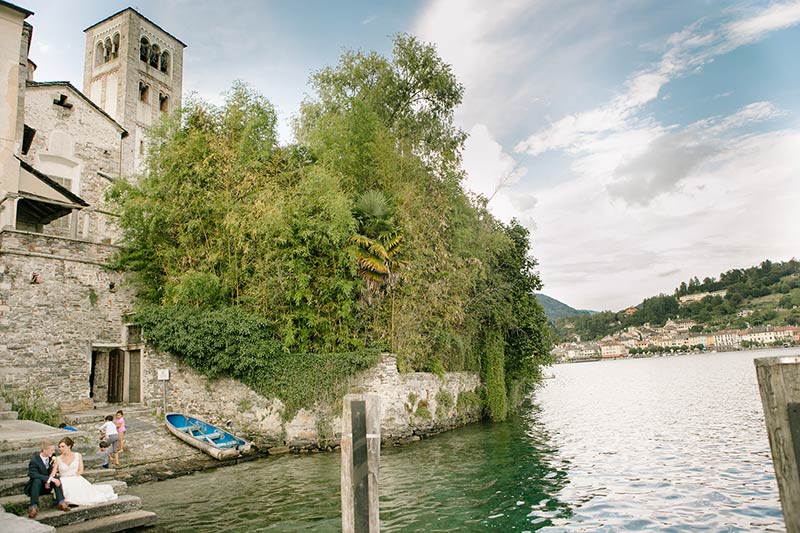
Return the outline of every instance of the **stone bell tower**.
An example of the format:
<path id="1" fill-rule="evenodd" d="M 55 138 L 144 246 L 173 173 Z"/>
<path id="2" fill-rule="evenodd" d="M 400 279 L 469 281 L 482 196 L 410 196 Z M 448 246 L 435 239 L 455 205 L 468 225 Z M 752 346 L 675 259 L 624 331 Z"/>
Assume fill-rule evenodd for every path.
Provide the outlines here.
<path id="1" fill-rule="evenodd" d="M 123 176 L 135 174 L 141 170 L 146 154 L 146 130 L 159 119 L 162 113 L 169 112 L 181 106 L 183 55 L 184 43 L 133 9 L 129 7 L 85 29 L 86 40 L 83 92 L 96 104 L 129 132 L 122 144 L 121 165 Z"/>

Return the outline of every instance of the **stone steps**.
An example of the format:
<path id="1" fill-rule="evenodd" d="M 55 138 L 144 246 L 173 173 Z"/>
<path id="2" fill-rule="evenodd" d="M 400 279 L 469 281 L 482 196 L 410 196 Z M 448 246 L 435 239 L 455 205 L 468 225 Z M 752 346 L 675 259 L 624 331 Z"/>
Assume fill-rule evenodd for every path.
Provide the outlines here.
<path id="1" fill-rule="evenodd" d="M 10 496 L 0 497 L 0 507 L 4 508 L 8 511 L 14 510 L 27 512 L 29 508 L 30 498 L 23 494 L 19 494 Z M 117 495 L 122 496 L 127 494 L 127 485 L 124 481 L 110 480 L 97 484 L 107 485 L 111 486 Z M 42 495 L 39 500 L 39 508 L 41 512 L 47 509 L 56 509 L 56 504 L 55 500 L 52 494 Z"/>
<path id="2" fill-rule="evenodd" d="M 71 507 L 69 512 L 63 512 L 56 509 L 52 509 L 40 511 L 36 519 L 41 523 L 58 528 L 64 526 L 73 525 L 95 519 L 140 510 L 141 508 L 141 502 L 140 498 L 130 495 L 123 495 L 112 501 L 89 506 Z"/>
<path id="3" fill-rule="evenodd" d="M 57 528 L 57 533 L 110 533 L 128 530 L 150 526 L 155 524 L 157 517 L 155 513 L 139 509 L 139 510 L 133 511 L 102 517 Z"/>
<path id="4" fill-rule="evenodd" d="M 8 465 L 23 462 L 27 465 L 31 458 L 40 451 L 40 446 L 35 446 L 0 452 L 0 465 Z M 75 444 L 72 450 L 82 454 L 84 458 L 85 463 L 90 463 L 95 458 L 100 459 L 94 454 L 99 448 L 95 445 L 98 443 L 88 444 L 80 442 Z"/>
<path id="5" fill-rule="evenodd" d="M 115 414 L 119 407 L 115 405 L 104 406 L 99 404 L 93 411 L 87 412 L 80 412 L 64 414 L 64 418 L 67 423 L 72 426 L 91 426 L 92 428 L 101 425 L 105 420 L 105 416 Z M 123 408 L 125 416 L 134 415 L 140 413 L 148 413 L 152 411 L 152 408 L 146 407 L 127 406 Z M 82 429 L 89 429 L 87 428 L 79 428 Z"/>
<path id="6" fill-rule="evenodd" d="M 0 496 L 7 496 L 11 495 L 22 494 L 24 490 L 24 486 L 28 480 L 27 474 L 23 477 L 20 477 L 0 480 Z M 84 478 L 93 483 L 107 480 L 114 477 L 116 471 L 112 468 L 106 469 L 101 468 L 85 470 L 83 476 Z"/>
<path id="7" fill-rule="evenodd" d="M 6 452 L 32 448 L 38 448 L 42 440 L 48 440 L 56 444 L 63 437 L 68 436 L 77 442 L 87 443 L 91 441 L 94 444 L 96 444 L 94 437 L 90 438 L 86 433 L 80 431 L 74 432 L 55 428 L 27 420 L 0 420 L 0 430 L 5 429 L 5 426 L 13 426 L 13 430 L 5 432 L 6 436 L 3 440 L 0 440 L 0 452 Z"/>
<path id="8" fill-rule="evenodd" d="M 15 411 L 8 410 L 4 410 L 0 409 L 0 420 L 14 420 L 18 419 L 18 413 Z"/>
<path id="9" fill-rule="evenodd" d="M 13 462 L 0 459 L 0 480 L 10 479 L 20 477 L 28 476 L 28 467 L 31 457 L 37 452 L 33 452 L 26 459 L 20 460 L 16 460 Z M 84 456 L 84 468 L 88 470 L 100 468 L 101 462 L 99 456 L 88 455 L 81 451 Z"/>

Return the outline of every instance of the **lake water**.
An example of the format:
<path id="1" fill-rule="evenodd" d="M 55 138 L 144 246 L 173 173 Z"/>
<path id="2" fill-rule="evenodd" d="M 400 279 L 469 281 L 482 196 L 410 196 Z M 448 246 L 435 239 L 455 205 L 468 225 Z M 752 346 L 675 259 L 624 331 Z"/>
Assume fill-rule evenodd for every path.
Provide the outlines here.
<path id="1" fill-rule="evenodd" d="M 753 363 L 753 358 L 789 354 L 782 349 L 561 365 L 552 368 L 556 379 L 547 380 L 524 413 L 502 424 L 480 424 L 448 432 L 410 446 L 382 449 L 380 481 L 382 531 L 616 532 L 621 531 L 784 531 L 783 522 Z M 131 492 L 142 497 L 146 509 L 158 512 L 160 525 L 174 531 L 338 531 L 340 527 L 339 472 L 340 456 L 336 453 L 261 459 L 231 467 L 133 488 Z"/>

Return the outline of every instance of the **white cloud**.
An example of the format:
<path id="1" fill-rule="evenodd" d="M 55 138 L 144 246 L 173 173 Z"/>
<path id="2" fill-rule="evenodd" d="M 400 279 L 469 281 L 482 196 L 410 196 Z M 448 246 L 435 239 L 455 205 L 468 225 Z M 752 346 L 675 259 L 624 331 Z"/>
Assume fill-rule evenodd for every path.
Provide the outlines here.
<path id="1" fill-rule="evenodd" d="M 464 183 L 465 188 L 476 194 L 481 195 L 491 202 L 502 188 L 515 184 L 527 173 L 527 169 L 518 165 L 516 161 L 502 149 L 501 145 L 495 140 L 486 126 L 482 124 L 476 124 L 470 132 L 464 148 L 462 161 L 467 177 Z"/>
<path id="2" fill-rule="evenodd" d="M 675 194 L 657 196 L 648 206 L 618 204 L 607 193 L 603 182 L 588 174 L 538 194 L 539 202 L 536 208 L 538 229 L 533 233 L 534 253 L 540 260 L 540 269 L 545 285 L 544 292 L 578 307 L 617 310 L 638 302 L 645 297 L 671 290 L 690 276 L 716 275 L 731 268 L 756 264 L 766 258 L 780 260 L 796 256 L 800 245 L 800 236 L 792 230 L 800 225 L 800 189 L 794 180 L 800 171 L 796 150 L 800 143 L 800 130 L 782 130 L 729 139 L 722 151 L 715 156 L 713 168 L 701 165 L 690 169 Z M 679 270 L 671 276 L 657 276 L 668 270 Z"/>
<path id="3" fill-rule="evenodd" d="M 737 21 L 728 25 L 727 31 L 731 41 L 740 44 L 750 43 L 773 31 L 783 29 L 800 23 L 800 2 L 794 2 L 776 3 L 766 8 L 755 16 Z"/>
<path id="4" fill-rule="evenodd" d="M 766 8 L 754 15 L 728 24 L 723 31 L 705 28 L 705 19 L 669 36 L 666 50 L 657 64 L 631 76 L 625 84 L 625 90 L 616 96 L 607 104 L 587 111 L 566 116 L 515 145 L 515 151 L 537 156 L 550 150 L 569 149 L 579 144 L 584 144 L 595 136 L 631 127 L 631 121 L 637 119 L 637 114 L 644 106 L 657 98 L 660 90 L 670 81 L 690 73 L 695 73 L 718 55 L 728 53 L 742 45 L 751 43 L 762 38 L 771 31 L 786 28 L 800 23 L 800 2 L 776 4 Z"/>
<path id="5" fill-rule="evenodd" d="M 635 11 L 636 5 L 622 1 L 596 9 L 592 3 L 559 4 L 560 16 L 550 16 L 553 4 L 531 0 L 490 5 L 470 0 L 467 5 L 446 0 L 433 0 L 420 17 L 415 33 L 432 42 L 466 86 L 465 107 L 458 118 L 474 136 L 466 152 L 482 162 L 465 157 L 471 189 L 493 198 L 490 207 L 503 221 L 515 216 L 532 230 L 532 252 L 539 260 L 545 292 L 579 308 L 620 309 L 672 288 L 691 276 L 716 275 L 733 267 L 755 265 L 767 257 L 778 261 L 797 255 L 800 239 L 791 229 L 800 225 L 800 186 L 791 179 L 800 172 L 800 162 L 794 153 L 800 142 L 800 131 L 790 129 L 757 134 L 753 125 L 787 115 L 772 102 L 758 100 L 731 113 L 707 117 L 685 126 L 659 122 L 649 111 L 655 101 L 696 114 L 695 106 L 685 106 L 686 96 L 674 80 L 703 73 L 703 69 L 717 58 L 800 21 L 795 15 L 797 2 L 773 4 L 748 11 L 738 8 L 709 14 L 680 30 L 641 47 L 635 40 L 626 48 L 619 46 L 628 25 L 619 25 L 620 11 Z M 638 57 L 649 53 L 652 60 L 612 86 L 596 66 L 613 44 L 614 52 L 636 50 Z M 513 156 L 527 158 L 528 175 L 515 187 L 496 189 L 500 176 L 513 174 Z M 554 184 L 543 176 L 563 156 L 570 158 L 568 174 L 556 169 L 554 175 L 569 175 L 572 179 Z M 510 154 L 494 138 L 503 139 L 524 123 L 528 131 Z M 464 13 L 464 22 L 453 23 L 454 13 Z M 565 107 L 573 102 L 591 102 L 580 107 Z M 716 98 L 733 95 L 729 89 Z M 746 94 L 734 86 L 737 96 Z"/>

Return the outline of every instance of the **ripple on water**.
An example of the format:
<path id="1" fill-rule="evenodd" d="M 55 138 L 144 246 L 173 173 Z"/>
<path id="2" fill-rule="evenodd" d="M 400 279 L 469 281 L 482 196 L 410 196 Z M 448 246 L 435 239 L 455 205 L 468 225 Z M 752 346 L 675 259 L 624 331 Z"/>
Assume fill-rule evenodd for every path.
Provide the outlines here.
<path id="1" fill-rule="evenodd" d="M 528 413 L 504 424 L 480 424 L 442 434 L 410 447 L 382 449 L 380 481 L 382 531 L 448 532 L 453 531 L 547 532 L 690 531 L 780 531 L 784 529 L 757 387 L 751 352 L 555 366 L 555 376 L 536 395 Z M 339 454 L 270 458 L 135 488 L 130 491 L 143 497 L 145 507 L 159 513 L 159 523 L 172 530 L 190 532 L 219 531 L 340 531 Z"/>

